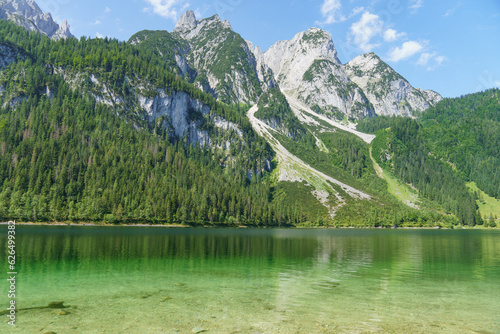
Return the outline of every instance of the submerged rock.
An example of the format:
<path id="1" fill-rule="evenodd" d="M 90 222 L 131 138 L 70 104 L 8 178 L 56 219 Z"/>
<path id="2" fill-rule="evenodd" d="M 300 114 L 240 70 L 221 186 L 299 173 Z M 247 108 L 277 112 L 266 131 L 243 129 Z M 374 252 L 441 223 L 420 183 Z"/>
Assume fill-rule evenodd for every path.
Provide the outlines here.
<path id="1" fill-rule="evenodd" d="M 63 305 L 64 303 L 64 301 L 58 301 L 56 302 L 50 302 L 47 307 L 48 308 L 65 308 L 67 307 Z"/>

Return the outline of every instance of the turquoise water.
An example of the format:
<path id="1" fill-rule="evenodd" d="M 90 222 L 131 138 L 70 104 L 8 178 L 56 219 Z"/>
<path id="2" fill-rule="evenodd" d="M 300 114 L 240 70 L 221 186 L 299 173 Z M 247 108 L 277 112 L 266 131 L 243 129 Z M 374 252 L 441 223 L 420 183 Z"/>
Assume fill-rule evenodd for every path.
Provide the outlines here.
<path id="1" fill-rule="evenodd" d="M 440 230 L 315 230 L 178 229 L 136 227 L 53 227 L 17 226 L 17 308 L 44 306 L 53 301 L 63 301 L 71 307 L 64 309 L 38 309 L 18 311 L 15 330 L 8 325 L 6 315 L 0 324 L 0 333 L 198 333 L 500 333 L 500 231 Z M 0 286 L 2 309 L 8 306 L 7 285 L 5 280 Z M 6 249 L 7 226 L 1 226 L 0 248 Z M 2 252 L 1 258 L 7 278 L 6 252 Z"/>

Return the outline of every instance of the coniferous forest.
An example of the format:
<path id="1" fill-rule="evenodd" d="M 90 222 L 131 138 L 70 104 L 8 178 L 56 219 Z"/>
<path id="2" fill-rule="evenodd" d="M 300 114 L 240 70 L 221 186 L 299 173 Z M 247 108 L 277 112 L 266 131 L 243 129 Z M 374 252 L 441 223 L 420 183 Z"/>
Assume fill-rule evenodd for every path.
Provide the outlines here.
<path id="1" fill-rule="evenodd" d="M 56 41 L 0 20 L 0 44 L 17 58 L 0 71 L 0 218 L 28 221 L 70 221 L 176 223 L 199 225 L 233 225 L 276 226 L 306 224 L 324 226 L 329 219 L 326 209 L 310 204 L 315 200 L 303 184 L 292 185 L 278 182 L 273 172 L 274 153 L 268 143 L 256 134 L 246 116 L 248 106 L 225 104 L 195 87 L 172 69 L 172 64 L 147 49 L 111 39 L 64 39 Z M 315 147 L 316 138 L 294 117 L 280 90 L 270 89 L 260 99 L 258 117 L 283 126 L 283 143 L 293 152 L 321 170 L 354 184 L 376 198 L 373 202 L 354 201 L 340 210 L 330 225 L 391 226 L 407 223 L 415 225 L 453 224 L 474 225 L 483 223 L 476 204 L 476 195 L 465 186 L 465 182 L 473 181 L 490 196 L 500 198 L 500 133 L 499 90 L 492 90 L 456 99 L 446 99 L 421 114 L 418 119 L 377 117 L 360 121 L 357 130 L 378 134 L 372 145 L 374 159 L 385 169 L 390 170 L 403 182 L 417 189 L 420 196 L 437 205 L 415 210 L 399 203 L 387 193 L 387 185 L 375 175 L 369 156 L 369 145 L 348 134 L 322 134 L 321 138 L 329 150 L 328 155 Z M 210 144 L 190 142 L 188 136 L 180 137 L 164 126 L 166 119 L 150 119 L 133 99 L 138 81 L 142 87 L 141 94 L 152 97 L 160 89 L 170 93 L 181 92 L 209 107 L 207 116 L 190 109 L 189 118 L 208 134 Z M 214 118 L 237 125 L 242 134 L 222 130 L 214 125 Z M 95 78 L 106 85 L 106 93 L 112 102 L 101 103 L 103 90 L 94 84 Z M 230 150 L 220 148 L 230 142 Z"/>
<path id="2" fill-rule="evenodd" d="M 428 109 L 415 120 L 398 117 L 380 117 L 361 121 L 358 125 L 358 130 L 378 134 L 373 144 L 375 158 L 385 167 L 393 170 L 398 177 L 416 187 L 423 196 L 441 204 L 447 212 L 455 214 L 461 223 L 466 225 L 483 224 L 483 220 L 477 209 L 476 201 L 478 195 L 472 192 L 465 186 L 466 182 L 473 181 L 490 196 L 500 199 L 500 89 L 493 89 L 453 99 L 445 99 L 436 106 Z"/>

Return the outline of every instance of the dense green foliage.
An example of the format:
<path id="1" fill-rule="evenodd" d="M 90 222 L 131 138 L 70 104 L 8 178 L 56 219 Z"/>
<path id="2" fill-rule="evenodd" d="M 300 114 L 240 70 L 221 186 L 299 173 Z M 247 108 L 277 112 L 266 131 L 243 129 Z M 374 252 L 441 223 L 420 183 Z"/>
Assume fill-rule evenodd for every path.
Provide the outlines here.
<path id="1" fill-rule="evenodd" d="M 267 180 L 260 179 L 266 174 L 257 173 L 250 181 L 247 177 L 247 169 L 260 170 L 269 152 L 269 146 L 253 132 L 247 118 L 235 108 L 218 103 L 213 97 L 198 90 L 170 72 L 156 56 L 138 51 L 132 46 L 112 40 L 64 40 L 55 42 L 0 20 L 0 40 L 17 46 L 25 52 L 26 60 L 21 59 L 1 72 L 2 98 L 0 112 L 0 219 L 38 220 L 147 221 L 175 222 L 203 224 L 241 224 L 272 225 L 293 220 L 273 199 L 272 188 Z M 223 151 L 189 145 L 184 139 L 169 136 L 156 124 L 143 124 L 147 120 L 139 114 L 142 124 L 133 117 L 138 111 L 123 106 L 99 104 L 85 86 L 74 89 L 63 76 L 55 72 L 99 75 L 102 81 L 115 84 L 117 92 L 121 90 L 125 98 L 132 87 L 119 87 L 128 82 L 127 77 L 147 77 L 152 86 L 174 91 L 184 91 L 208 104 L 214 113 L 238 124 L 243 130 L 243 141 L 233 141 L 231 148 L 236 154 L 228 160 Z M 211 135 L 218 136 L 217 130 L 212 130 Z"/>
<path id="2" fill-rule="evenodd" d="M 7 85 L 6 90 L 20 93 L 28 96 L 35 91 L 27 91 L 23 88 L 32 80 L 36 81 L 29 87 L 46 88 L 37 86 L 40 82 L 40 76 L 44 69 L 53 75 L 55 70 L 62 68 L 68 72 L 74 72 L 87 75 L 82 88 L 91 83 L 87 76 L 91 74 L 96 75 L 102 80 L 111 84 L 109 88 L 119 95 L 128 95 L 133 89 L 131 81 L 137 78 L 147 78 L 150 89 L 144 93 L 151 96 L 157 93 L 155 88 L 186 92 L 193 98 L 197 99 L 210 107 L 211 111 L 227 120 L 238 124 L 245 133 L 253 133 L 250 122 L 243 112 L 239 112 L 235 108 L 219 102 L 210 94 L 201 91 L 191 84 L 172 72 L 168 64 L 151 50 L 140 49 L 126 43 L 108 39 L 65 39 L 55 42 L 40 34 L 31 33 L 4 20 L 0 20 L 0 43 L 10 43 L 17 46 L 29 56 L 25 65 L 19 62 L 14 66 L 10 66 L 4 80 Z M 16 76 L 16 74 L 25 72 L 23 68 L 32 66 L 36 65 L 37 69 L 33 75 Z M 127 105 L 128 114 L 135 112 L 135 105 Z M 11 81 L 12 76 L 17 80 Z"/>
<path id="3" fill-rule="evenodd" d="M 370 158 L 369 145 L 354 135 L 340 130 L 332 131 L 318 131 L 314 128 L 310 128 L 323 143 L 328 151 L 321 151 L 314 141 L 308 141 L 302 140 L 295 142 L 284 136 L 279 136 L 280 142 L 291 152 L 313 167 L 320 171 L 373 196 L 371 201 L 352 199 L 341 187 L 332 185 L 339 194 L 347 201 L 337 212 L 334 220 L 325 219 L 325 215 L 316 217 L 312 222 L 318 226 L 367 226 L 376 227 L 381 226 L 385 227 L 396 226 L 432 226 L 436 225 L 451 226 L 457 224 L 457 220 L 451 216 L 445 216 L 438 212 L 436 206 L 426 201 L 421 206 L 420 210 L 408 207 L 388 193 L 386 182 L 376 175 Z"/>
<path id="4" fill-rule="evenodd" d="M 410 147 L 418 142 L 418 150 L 414 150 L 412 159 L 405 162 L 408 166 L 401 170 L 399 175 L 404 174 L 403 179 L 414 184 L 421 191 L 426 192 L 428 197 L 439 201 L 449 210 L 456 213 L 460 211 L 461 220 L 474 223 L 471 196 L 467 193 L 463 182 L 474 181 L 478 187 L 492 197 L 500 198 L 500 90 L 492 89 L 482 92 L 468 95 L 453 99 L 445 99 L 435 106 L 421 113 L 416 121 L 405 121 L 387 117 L 380 117 L 363 120 L 358 123 L 358 130 L 371 133 L 388 128 L 397 138 L 402 136 L 401 125 L 405 122 L 409 122 L 418 129 L 400 139 L 404 146 Z M 431 183 L 441 189 L 430 190 L 420 182 L 429 183 L 431 178 L 435 178 Z M 403 170 L 410 170 L 418 180 L 409 181 L 409 174 Z M 414 173 L 416 169 L 421 168 L 424 162 L 429 166 L 420 173 Z M 409 160 L 409 150 L 402 149 L 400 153 L 406 154 Z M 424 160 L 416 155 L 427 155 Z M 415 166 L 415 159 L 422 161 Z M 389 139 L 387 143 L 387 147 L 393 142 Z M 401 147 L 400 143 L 396 143 L 396 147 Z M 376 138 L 379 143 L 382 138 Z M 420 183 L 420 187 L 413 182 Z"/>
<path id="5" fill-rule="evenodd" d="M 151 52 L 162 58 L 170 68 L 181 74 L 181 72 L 175 59 L 175 54 L 181 54 L 189 47 L 186 42 L 173 36 L 168 31 L 156 31 L 144 30 L 134 34 L 127 43 L 136 45 L 144 52 Z"/>
<path id="6" fill-rule="evenodd" d="M 424 131 L 417 121 L 407 118 L 398 117 L 396 118 L 387 118 L 383 121 L 377 120 L 377 124 L 390 125 L 386 129 L 378 130 L 376 139 L 372 142 L 374 159 L 384 168 L 390 170 L 405 183 L 410 184 L 418 190 L 421 196 L 440 203 L 446 212 L 455 214 L 461 224 L 466 225 L 474 225 L 483 223 L 477 208 L 474 195 L 469 192 L 463 181 L 450 165 L 439 159 L 429 151 L 426 144 Z"/>
<path id="7" fill-rule="evenodd" d="M 500 199 L 500 89 L 493 89 L 483 92 L 469 95 L 454 99 L 446 99 L 433 108 L 427 110 L 418 118 L 424 129 L 425 137 L 430 149 L 438 156 L 454 164 L 460 173 L 466 181 L 475 181 L 478 187 L 491 196 Z"/>
<path id="8" fill-rule="evenodd" d="M 287 221 L 288 217 L 275 210 L 270 201 L 270 186 L 256 177 L 252 183 L 247 180 L 245 171 L 235 165 L 223 170 L 218 163 L 218 157 L 209 150 L 187 146 L 182 141 L 174 144 L 156 138 L 145 131 L 138 131 L 101 105 L 96 105 L 94 101 L 79 96 L 59 85 L 60 94 L 51 101 L 45 98 L 31 98 L 13 112 L 10 108 L 1 110 L 2 118 L 7 120 L 8 125 L 1 131 L 2 153 L 0 162 L 1 168 L 0 216 L 28 220 L 87 220 L 100 221 L 137 220 L 198 223 L 227 223 L 274 224 L 278 221 Z"/>

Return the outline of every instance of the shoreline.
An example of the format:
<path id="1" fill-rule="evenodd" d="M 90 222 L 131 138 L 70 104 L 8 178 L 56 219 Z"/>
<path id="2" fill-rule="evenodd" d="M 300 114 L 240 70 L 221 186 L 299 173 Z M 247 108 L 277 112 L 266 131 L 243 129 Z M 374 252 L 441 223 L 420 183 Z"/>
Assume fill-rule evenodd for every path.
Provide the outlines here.
<path id="1" fill-rule="evenodd" d="M 197 226 L 178 224 L 149 224 L 145 223 L 135 224 L 119 224 L 87 222 L 76 223 L 72 222 L 16 222 L 15 225 L 28 226 L 56 226 L 79 227 L 146 227 L 169 228 L 214 229 L 226 228 L 249 229 L 367 229 L 390 230 L 472 230 L 500 230 L 500 227 L 486 227 L 482 225 L 470 226 L 457 225 L 452 228 L 440 226 L 425 226 L 419 227 L 411 226 L 389 227 L 354 226 L 280 226 L 282 227 L 274 226 L 250 226 L 242 225 L 236 226 L 218 225 L 201 225 Z M 0 225 L 8 225 L 8 222 L 0 222 Z"/>

